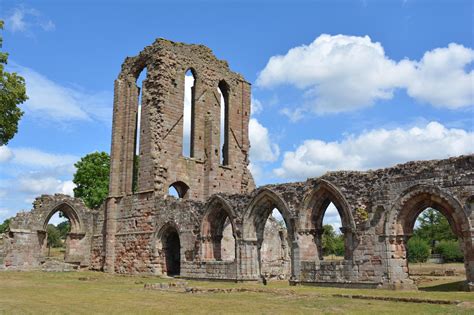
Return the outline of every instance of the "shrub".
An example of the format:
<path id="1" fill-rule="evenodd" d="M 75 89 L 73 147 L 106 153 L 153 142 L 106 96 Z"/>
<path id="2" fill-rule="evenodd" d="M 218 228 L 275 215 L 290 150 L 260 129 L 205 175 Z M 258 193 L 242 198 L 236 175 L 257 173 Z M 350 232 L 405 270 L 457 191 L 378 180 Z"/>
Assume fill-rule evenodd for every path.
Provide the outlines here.
<path id="1" fill-rule="evenodd" d="M 457 241 L 449 240 L 443 240 L 438 243 L 435 247 L 435 252 L 442 255 L 445 262 L 462 262 L 464 257 L 458 242 Z"/>
<path id="2" fill-rule="evenodd" d="M 415 236 L 408 241 L 408 258 L 409 262 L 426 262 L 427 260 L 430 255 L 430 247 L 428 243 L 424 240 Z"/>

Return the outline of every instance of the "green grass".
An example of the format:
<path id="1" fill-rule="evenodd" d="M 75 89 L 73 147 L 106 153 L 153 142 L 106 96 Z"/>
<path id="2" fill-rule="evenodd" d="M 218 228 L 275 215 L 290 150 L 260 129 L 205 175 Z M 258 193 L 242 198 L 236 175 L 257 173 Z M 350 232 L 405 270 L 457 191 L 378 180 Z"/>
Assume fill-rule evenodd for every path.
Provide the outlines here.
<path id="1" fill-rule="evenodd" d="M 260 314 L 327 314 L 346 313 L 357 314 L 378 313 L 399 314 L 403 312 L 436 314 L 468 314 L 474 312 L 474 308 L 469 308 L 452 305 L 437 305 L 350 299 L 331 297 L 334 293 L 419 297 L 453 299 L 474 301 L 474 294 L 462 292 L 427 292 L 419 291 L 403 292 L 380 290 L 363 290 L 309 287 L 305 286 L 289 287 L 285 281 L 272 282 L 265 287 L 256 283 L 239 283 L 188 281 L 189 286 L 206 288 L 231 287 L 264 288 L 270 293 L 245 292 L 241 293 L 207 293 L 193 294 L 168 291 L 148 290 L 144 289 L 144 283 L 168 282 L 173 280 L 154 277 L 122 276 L 91 272 L 51 273 L 37 272 L 0 272 L 0 313 L 17 314 L 45 313 L 52 314 L 97 314 L 112 313 L 116 314 L 133 313 L 145 314 L 152 313 L 171 313 L 176 314 L 193 313 L 235 314 L 239 313 Z"/>

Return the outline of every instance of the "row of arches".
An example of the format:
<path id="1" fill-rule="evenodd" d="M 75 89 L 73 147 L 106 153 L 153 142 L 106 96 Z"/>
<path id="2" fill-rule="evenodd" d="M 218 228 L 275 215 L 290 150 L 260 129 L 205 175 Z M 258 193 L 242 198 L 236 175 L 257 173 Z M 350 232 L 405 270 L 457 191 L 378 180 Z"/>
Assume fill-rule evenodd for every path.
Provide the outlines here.
<path id="1" fill-rule="evenodd" d="M 356 232 L 356 225 L 347 202 L 341 193 L 331 183 L 321 182 L 317 188 L 302 201 L 301 213 L 297 213 L 287 205 L 283 198 L 271 190 L 264 188 L 254 197 L 241 219 L 237 219 L 235 211 L 224 198 L 216 196 L 209 202 L 200 226 L 200 246 L 199 259 L 203 261 L 224 261 L 233 262 L 239 256 L 238 247 L 244 242 L 256 243 L 258 272 L 261 276 L 265 274 L 264 246 L 266 221 L 277 210 L 280 214 L 288 232 L 283 236 L 289 257 L 288 276 L 295 276 L 294 264 L 296 259 L 300 260 L 325 261 L 322 236 L 324 217 L 329 205 L 333 204 L 340 216 L 342 226 L 341 231 L 344 241 L 344 255 L 343 260 L 347 263 L 353 263 L 353 255 L 359 241 Z M 406 242 L 412 235 L 417 217 L 427 209 L 436 209 L 447 218 L 454 233 L 458 236 L 465 255 L 466 267 L 472 244 L 467 232 L 470 227 L 470 222 L 459 202 L 454 198 L 443 192 L 438 187 L 411 187 L 387 210 L 385 219 L 376 225 L 383 225 L 384 233 L 378 236 L 386 238 L 387 250 L 388 254 L 386 259 L 399 260 L 394 264 L 389 264 L 393 269 L 388 274 L 405 274 L 405 278 L 409 278 Z M 229 246 L 224 244 L 226 229 L 230 231 L 234 245 L 232 255 L 225 251 Z M 391 240 L 404 237 L 404 244 Z M 177 227 L 174 232 L 179 235 Z M 305 239 L 304 234 L 311 236 Z"/>

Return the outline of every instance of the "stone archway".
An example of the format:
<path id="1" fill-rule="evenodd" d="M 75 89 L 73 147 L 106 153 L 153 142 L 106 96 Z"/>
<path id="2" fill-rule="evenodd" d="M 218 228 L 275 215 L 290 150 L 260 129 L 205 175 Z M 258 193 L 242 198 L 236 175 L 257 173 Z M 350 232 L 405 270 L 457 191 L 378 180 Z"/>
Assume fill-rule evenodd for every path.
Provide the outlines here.
<path id="1" fill-rule="evenodd" d="M 178 229 L 175 225 L 171 223 L 167 223 L 160 229 L 156 236 L 156 241 L 155 247 L 156 255 L 158 259 L 158 269 L 156 273 L 171 276 L 176 276 L 180 274 L 181 270 L 181 244 Z"/>
<path id="2" fill-rule="evenodd" d="M 344 236 L 344 246 L 345 250 L 344 257 L 345 261 L 351 261 L 354 247 L 354 232 L 356 228 L 354 219 L 348 203 L 341 192 L 332 184 L 326 180 L 318 179 L 315 188 L 311 190 L 305 199 L 303 205 L 303 211 L 301 214 L 301 234 L 299 247 L 300 249 L 300 259 L 304 261 L 317 261 L 322 260 L 322 247 L 323 219 L 329 204 L 333 203 L 337 210 L 341 219 L 342 226 L 341 231 Z"/>
<path id="3" fill-rule="evenodd" d="M 262 246 L 264 239 L 265 228 L 267 220 L 274 209 L 278 209 L 285 223 L 287 231 L 285 237 L 287 241 L 281 244 L 285 246 L 289 256 L 289 262 L 287 278 L 291 279 L 294 278 L 294 255 L 296 243 L 294 236 L 294 219 L 285 201 L 275 192 L 267 188 L 262 188 L 253 199 L 250 204 L 244 215 L 243 224 L 243 241 L 242 241 L 244 253 L 249 260 L 246 265 L 247 269 L 246 272 L 254 278 L 259 277 L 263 277 L 262 254 Z"/>
<path id="4" fill-rule="evenodd" d="M 409 276 L 409 272 L 407 254 L 407 242 L 412 235 L 416 220 L 420 213 L 428 208 L 432 208 L 438 211 L 446 217 L 454 233 L 460 240 L 464 254 L 467 282 L 473 284 L 474 276 L 473 272 L 469 266 L 473 261 L 472 253 L 472 243 L 471 226 L 469 220 L 460 203 L 452 196 L 438 187 L 420 185 L 409 188 L 396 202 L 389 214 L 385 223 L 385 229 L 387 252 L 387 272 L 390 284 L 389 285 L 395 288 L 401 287 L 406 288 L 415 287 L 414 283 Z"/>
<path id="5" fill-rule="evenodd" d="M 204 260 L 231 261 L 235 261 L 236 255 L 236 230 L 234 221 L 235 215 L 226 201 L 222 198 L 216 195 L 210 202 L 205 212 L 201 225 L 201 258 Z"/>
<path id="6" fill-rule="evenodd" d="M 34 207 L 32 211 L 18 214 L 11 222 L 10 229 L 11 246 L 7 255 L 7 259 L 9 262 L 9 268 L 22 269 L 29 269 L 39 267 L 45 260 L 45 251 L 47 239 L 47 225 L 52 216 L 59 211 L 63 212 L 68 218 L 71 224 L 71 229 L 67 236 L 65 257 L 64 261 L 73 264 L 84 267 L 90 265 L 91 247 L 91 241 L 93 225 L 93 212 L 85 206 L 82 200 L 65 195 L 57 194 L 53 196 L 45 195 L 37 198 L 34 203 Z"/>

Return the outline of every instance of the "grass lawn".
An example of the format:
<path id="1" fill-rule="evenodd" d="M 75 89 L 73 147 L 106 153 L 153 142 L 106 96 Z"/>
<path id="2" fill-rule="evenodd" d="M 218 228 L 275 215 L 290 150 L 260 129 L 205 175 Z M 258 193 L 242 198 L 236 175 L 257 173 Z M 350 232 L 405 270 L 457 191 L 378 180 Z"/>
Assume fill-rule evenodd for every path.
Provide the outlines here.
<path id="1" fill-rule="evenodd" d="M 357 314 L 378 313 L 399 314 L 403 313 L 418 314 L 474 314 L 474 294 L 465 292 L 447 291 L 399 291 L 322 288 L 305 286 L 289 287 L 286 281 L 275 281 L 266 286 L 255 283 L 240 283 L 188 281 L 188 286 L 207 288 L 227 288 L 232 287 L 263 288 L 269 292 L 215 293 L 199 293 L 195 294 L 169 291 L 150 290 L 144 289 L 144 283 L 168 282 L 176 280 L 153 277 L 112 275 L 95 272 L 48 273 L 43 272 L 0 272 L 0 313 L 16 314 L 49 313 L 58 314 L 68 313 L 83 314 L 166 313 L 179 314 L 183 313 L 204 314 L 208 313 L 223 314 L 249 313 L 254 314 L 325 314 L 346 313 Z M 331 294 L 361 294 L 383 296 L 418 297 L 468 301 L 462 305 L 440 305 L 337 298 Z M 434 285 L 442 285 L 447 281 L 451 282 L 461 280 L 456 278 L 449 278 Z M 444 290 L 453 290 L 448 285 Z"/>

